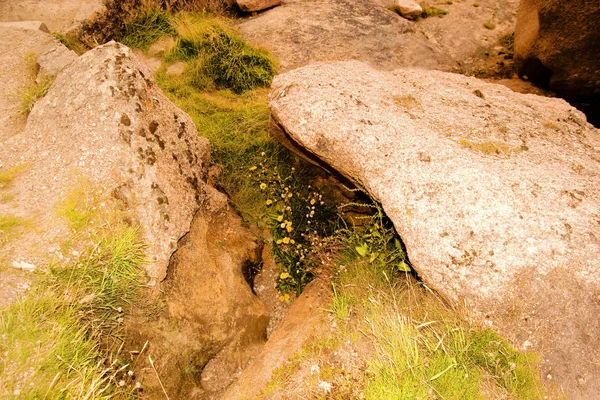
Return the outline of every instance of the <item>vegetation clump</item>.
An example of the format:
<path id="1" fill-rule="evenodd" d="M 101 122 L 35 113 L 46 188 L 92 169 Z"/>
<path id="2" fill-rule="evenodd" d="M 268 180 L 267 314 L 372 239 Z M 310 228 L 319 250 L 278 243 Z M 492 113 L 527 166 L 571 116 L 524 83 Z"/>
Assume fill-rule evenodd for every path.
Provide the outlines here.
<path id="1" fill-rule="evenodd" d="M 188 14 L 181 14 L 174 20 L 174 26 L 177 33 L 176 45 L 168 57 L 169 60 L 182 60 L 190 62 L 190 71 L 192 75 L 192 83 L 200 89 L 210 89 L 211 84 L 220 89 L 227 88 L 238 94 L 248 90 L 264 87 L 269 87 L 276 71 L 276 64 L 266 51 L 254 48 L 245 43 L 232 29 L 219 19 L 213 17 Z"/>
<path id="2" fill-rule="evenodd" d="M 0 372 L 0 398 L 110 398 L 118 393 L 128 396 L 140 387 L 131 381 L 127 365 L 110 355 L 116 353 L 122 342 L 121 332 L 124 314 L 135 298 L 141 283 L 141 265 L 144 260 L 144 247 L 138 239 L 136 230 L 124 227 L 106 233 L 78 259 L 65 265 L 55 265 L 31 288 L 27 295 L 0 312 L 0 352 L 3 362 Z"/>
<path id="3" fill-rule="evenodd" d="M 420 17 L 420 18 L 424 19 L 429 17 L 436 16 L 440 18 L 442 18 L 449 13 L 449 11 L 439 8 L 431 6 L 427 4 L 423 3 L 424 4 L 421 4 L 423 11 Z"/>
<path id="4" fill-rule="evenodd" d="M 291 363 L 276 372 L 265 393 L 292 393 L 298 397 L 325 390 L 328 398 L 405 399 L 427 398 L 468 399 L 503 398 L 526 399 L 543 398 L 547 395 L 537 371 L 538 359 L 534 354 L 520 353 L 493 331 L 472 326 L 460 310 L 451 308 L 425 286 L 417 283 L 411 275 L 401 272 L 397 262 L 406 262 L 405 256 L 394 243 L 397 237 L 381 215 L 375 215 L 362 231 L 348 231 L 344 247 L 335 262 L 339 271 L 333 277 L 334 290 L 329 320 L 325 322 L 321 334 L 298 354 Z M 306 373 L 309 377 L 300 383 L 293 378 Z M 364 252 L 365 242 L 369 250 Z"/>
<path id="5" fill-rule="evenodd" d="M 176 33 L 172 26 L 167 13 L 157 8 L 153 7 L 145 9 L 130 23 L 125 26 L 125 32 L 120 42 L 130 47 L 146 50 L 152 44 L 162 37 L 168 35 L 172 35 Z"/>
<path id="6" fill-rule="evenodd" d="M 21 103 L 18 111 L 18 115 L 28 116 L 36 102 L 45 96 L 53 83 L 55 79 L 55 76 L 43 74 L 39 73 L 40 68 L 37 62 L 38 55 L 34 53 L 30 53 L 25 56 L 26 67 L 26 71 L 28 75 L 28 81 L 23 89 L 17 89 L 14 96 L 20 99 Z"/>

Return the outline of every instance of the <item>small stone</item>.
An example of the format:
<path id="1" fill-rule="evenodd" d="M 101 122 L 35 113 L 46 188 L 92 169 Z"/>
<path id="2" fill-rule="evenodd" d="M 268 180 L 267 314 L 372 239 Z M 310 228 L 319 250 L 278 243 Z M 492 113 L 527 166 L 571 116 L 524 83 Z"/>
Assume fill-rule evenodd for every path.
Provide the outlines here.
<path id="1" fill-rule="evenodd" d="M 239 7 L 243 12 L 252 12 L 259 11 L 277 6 L 281 4 L 281 0 L 236 0 Z"/>
<path id="2" fill-rule="evenodd" d="M 396 0 L 394 5 L 394 9 L 403 17 L 409 19 L 416 19 L 422 14 L 423 10 L 421 6 L 417 2 L 410 0 Z"/>
<path id="3" fill-rule="evenodd" d="M 28 263 L 24 261 L 13 261 L 12 266 L 15 268 L 24 270 L 32 272 L 33 271 L 37 268 L 36 267 L 34 264 Z"/>
<path id="4" fill-rule="evenodd" d="M 325 393 L 330 393 L 332 388 L 331 384 L 325 381 L 320 381 L 318 385 Z"/>
<path id="5" fill-rule="evenodd" d="M 95 293 L 92 293 L 82 298 L 79 302 L 79 304 L 85 304 L 89 303 L 94 300 L 95 296 Z"/>
<path id="6" fill-rule="evenodd" d="M 168 74 L 179 76 L 180 75 L 185 71 L 186 64 L 183 62 L 176 62 L 167 67 L 166 72 Z"/>

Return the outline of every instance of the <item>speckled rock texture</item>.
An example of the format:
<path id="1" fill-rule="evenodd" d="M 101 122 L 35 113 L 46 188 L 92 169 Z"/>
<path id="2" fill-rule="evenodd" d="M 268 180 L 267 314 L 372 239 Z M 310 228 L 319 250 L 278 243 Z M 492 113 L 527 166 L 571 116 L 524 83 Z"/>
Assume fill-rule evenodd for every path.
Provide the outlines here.
<path id="1" fill-rule="evenodd" d="M 573 398 L 594 398 L 600 391 L 600 295 L 600 131 L 587 124 L 584 115 L 562 100 L 515 93 L 505 87 L 450 73 L 410 69 L 382 72 L 359 62 L 318 63 L 275 77 L 270 98 L 272 121 L 284 143 L 316 162 L 329 166 L 365 188 L 382 206 L 406 244 L 410 261 L 423 280 L 452 300 L 466 303 L 482 318 L 508 335 L 519 348 L 540 351 L 544 356 L 543 373 Z"/>
<path id="2" fill-rule="evenodd" d="M 150 73 L 133 58 L 131 50 L 122 45 L 112 42 L 88 51 L 59 74 L 45 97 L 38 101 L 29 116 L 25 130 L 6 139 L 0 148 L 0 159 L 5 169 L 20 165 L 25 167 L 11 187 L 14 198 L 0 207 L 5 214 L 22 216 L 36 225 L 22 240 L 9 245 L 10 261 L 24 261 L 40 266 L 45 266 L 72 231 L 61 212 L 63 202 L 75 193 L 83 191 L 90 210 L 115 207 L 125 208 L 140 227 L 143 239 L 148 245 L 148 274 L 153 282 L 161 281 L 165 276 L 168 261 L 180 238 L 189 231 L 192 218 L 205 199 L 205 184 L 210 153 L 208 141 L 199 137 L 190 117 L 170 102 L 157 86 Z"/>

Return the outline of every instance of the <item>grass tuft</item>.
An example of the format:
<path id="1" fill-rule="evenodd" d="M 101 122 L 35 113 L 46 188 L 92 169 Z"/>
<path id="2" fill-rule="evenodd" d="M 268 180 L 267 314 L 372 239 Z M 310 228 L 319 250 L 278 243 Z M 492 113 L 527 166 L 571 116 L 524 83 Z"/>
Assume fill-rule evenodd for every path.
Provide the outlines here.
<path id="1" fill-rule="evenodd" d="M 140 286 L 141 272 L 140 266 L 144 261 L 144 248 L 138 240 L 136 230 L 124 227 L 110 231 L 73 264 L 54 267 L 29 291 L 27 295 L 0 312 L 0 353 L 3 361 L 0 368 L 0 398 L 55 398 L 108 399 L 119 393 L 128 396 L 132 389 L 122 388 L 118 382 L 127 378 L 124 364 L 105 356 L 106 352 L 115 351 L 114 345 L 119 344 L 123 313 L 127 311 Z"/>
<path id="2" fill-rule="evenodd" d="M 219 89 L 229 89 L 238 94 L 251 89 L 269 87 L 276 70 L 276 64 L 266 51 L 254 48 L 245 43 L 233 29 L 221 20 L 215 17 L 204 15 L 181 13 L 174 18 L 173 25 L 177 34 L 175 49 L 168 55 L 168 60 L 182 60 L 190 62 L 188 74 L 191 74 L 191 84 L 200 89 L 210 89 L 212 85 Z"/>
<path id="3" fill-rule="evenodd" d="M 97 200 L 87 181 L 80 179 L 77 184 L 77 188 L 67 195 L 67 197 L 62 201 L 58 202 L 56 210 L 58 216 L 61 216 L 66 218 L 69 224 L 69 226 L 73 231 L 78 232 L 89 224 L 95 214 Z"/>
<path id="4" fill-rule="evenodd" d="M 53 33 L 53 36 L 59 41 L 66 47 L 79 55 L 81 55 L 90 49 L 76 37 L 71 35 L 64 35 L 60 33 Z"/>
<path id="5" fill-rule="evenodd" d="M 56 77 L 49 75 L 39 74 L 39 66 L 37 63 L 37 59 L 38 55 L 34 53 L 28 53 L 24 59 L 26 65 L 25 69 L 28 75 L 28 82 L 24 88 L 15 90 L 13 96 L 20 100 L 20 105 L 17 111 L 17 114 L 27 116 L 31 111 L 36 102 L 45 96 L 50 88 Z"/>
<path id="6" fill-rule="evenodd" d="M 0 170 L 0 189 L 4 189 L 9 188 L 12 183 L 17 176 L 27 168 L 27 164 L 21 164 L 11 168 L 7 170 Z"/>
<path id="7" fill-rule="evenodd" d="M 163 36 L 175 34 L 175 30 L 172 26 L 168 14 L 157 7 L 151 7 L 143 10 L 131 23 L 127 25 L 121 42 L 130 47 L 147 50 L 149 46 L 155 42 Z"/>
<path id="8" fill-rule="evenodd" d="M 449 13 L 449 11 L 435 7 L 429 5 L 425 3 L 420 4 L 422 5 L 423 11 L 420 17 L 421 19 L 425 19 L 429 17 L 438 16 L 436 17 L 442 18 Z"/>
<path id="9" fill-rule="evenodd" d="M 4 244 L 13 239 L 23 232 L 23 229 L 29 226 L 30 222 L 27 220 L 19 217 L 4 215 L 0 215 L 0 246 L 4 245 Z"/>

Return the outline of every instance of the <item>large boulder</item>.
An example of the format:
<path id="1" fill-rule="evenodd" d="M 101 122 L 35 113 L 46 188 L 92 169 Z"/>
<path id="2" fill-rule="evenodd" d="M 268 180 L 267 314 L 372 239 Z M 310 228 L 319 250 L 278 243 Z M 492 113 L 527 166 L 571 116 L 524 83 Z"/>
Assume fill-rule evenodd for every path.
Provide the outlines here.
<path id="1" fill-rule="evenodd" d="M 512 92 L 507 88 L 457 74 L 411 69 L 383 72 L 359 62 L 319 63 L 278 76 L 274 81 L 270 98 L 273 124 L 285 143 L 312 160 L 336 170 L 369 192 L 391 219 L 406 245 L 409 259 L 424 282 L 454 301 L 465 302 L 480 316 L 509 336 L 519 348 L 540 350 L 544 357 L 544 376 L 548 376 L 574 398 L 596 398 L 600 390 L 600 297 L 600 172 L 600 132 L 587 123 L 583 114 L 562 100 Z"/>
<path id="2" fill-rule="evenodd" d="M 515 30 L 515 60 L 521 75 L 527 75 L 529 79 L 549 88 L 567 99 L 580 100 L 598 100 L 600 96 L 600 31 L 597 26 L 600 19 L 600 2 L 583 0 L 562 1 L 558 0 L 521 0 Z"/>
<path id="3" fill-rule="evenodd" d="M 199 137 L 190 117 L 170 102 L 156 85 L 150 73 L 133 58 L 131 50 L 122 45 L 112 42 L 88 52 L 74 61 L 59 74 L 45 97 L 38 101 L 30 114 L 24 131 L 3 141 L 0 151 L 3 169 L 20 168 L 21 172 L 11 184 L 11 200 L 0 203 L 0 214 L 18 216 L 28 220 L 34 227 L 19 240 L 8 243 L 4 250 L 8 262 L 25 262 L 39 266 L 46 265 L 83 222 L 94 220 L 97 213 L 110 214 L 113 207 L 122 207 L 140 227 L 143 239 L 148 245 L 149 264 L 146 270 L 154 283 L 165 277 L 168 262 L 180 238 L 189 231 L 192 218 L 204 201 L 207 171 L 210 153 L 208 141 Z"/>

